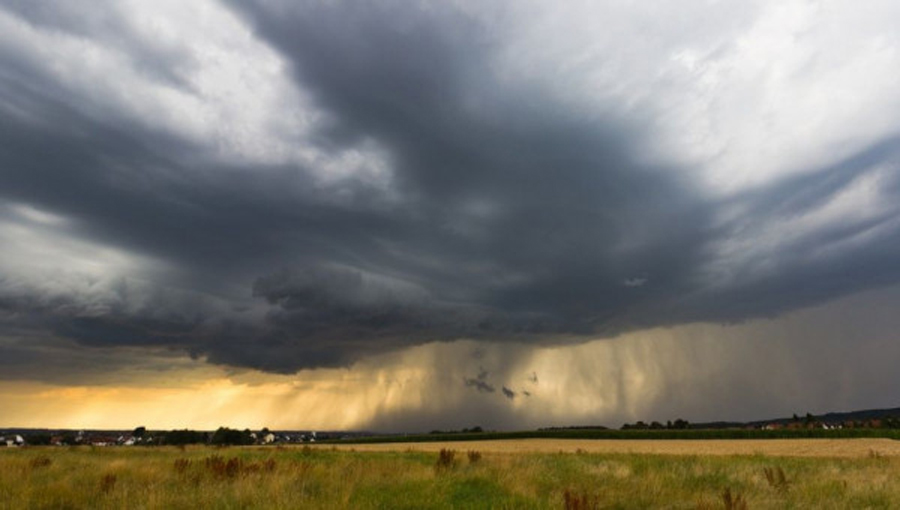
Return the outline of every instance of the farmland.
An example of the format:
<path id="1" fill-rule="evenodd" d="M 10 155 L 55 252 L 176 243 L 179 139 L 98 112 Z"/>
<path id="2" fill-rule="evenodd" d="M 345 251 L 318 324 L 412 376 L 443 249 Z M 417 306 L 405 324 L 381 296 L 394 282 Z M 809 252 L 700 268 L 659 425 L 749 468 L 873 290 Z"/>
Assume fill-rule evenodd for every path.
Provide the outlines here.
<path id="1" fill-rule="evenodd" d="M 130 448 L 32 447 L 0 450 L 0 506 L 7 508 L 527 508 L 743 508 L 900 508 L 900 455 L 893 441 L 887 439 L 771 440 L 767 441 L 586 441 L 546 440 L 502 441 L 298 447 L 134 447 Z"/>

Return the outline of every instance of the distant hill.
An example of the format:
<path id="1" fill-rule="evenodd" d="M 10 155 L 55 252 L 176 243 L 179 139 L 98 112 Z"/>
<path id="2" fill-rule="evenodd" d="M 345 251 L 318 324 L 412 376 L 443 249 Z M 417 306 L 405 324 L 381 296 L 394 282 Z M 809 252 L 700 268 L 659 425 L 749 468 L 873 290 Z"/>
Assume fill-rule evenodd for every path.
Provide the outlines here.
<path id="1" fill-rule="evenodd" d="M 837 424 L 851 421 L 858 422 L 889 418 L 900 419 L 900 407 L 895 408 L 875 409 L 841 412 L 831 412 L 819 415 L 810 415 L 818 423 Z M 785 425 L 798 420 L 806 420 L 806 414 L 795 417 L 786 417 L 746 422 L 720 421 L 697 423 L 692 423 L 690 428 L 705 429 L 738 428 L 752 426 L 762 426 L 768 424 L 778 424 Z"/>

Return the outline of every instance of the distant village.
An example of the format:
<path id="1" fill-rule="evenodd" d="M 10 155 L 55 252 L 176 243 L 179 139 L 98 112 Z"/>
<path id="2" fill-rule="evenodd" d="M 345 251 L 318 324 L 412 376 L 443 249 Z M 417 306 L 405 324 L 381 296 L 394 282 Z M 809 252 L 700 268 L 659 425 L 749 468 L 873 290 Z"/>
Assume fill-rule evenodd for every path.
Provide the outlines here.
<path id="1" fill-rule="evenodd" d="M 201 444 L 222 445 L 257 445 L 314 443 L 318 440 L 348 437 L 346 433 L 306 431 L 271 431 L 267 428 L 257 431 L 233 429 L 222 427 L 213 432 L 189 430 L 149 431 L 144 427 L 138 427 L 131 431 L 85 430 L 17 430 L 4 433 L 0 430 L 0 446 L 19 447 L 28 445 L 39 446 L 72 446 L 85 445 L 101 447 L 108 446 L 139 446 Z"/>
<path id="2" fill-rule="evenodd" d="M 342 431 L 272 431 L 267 428 L 255 431 L 221 427 L 214 431 L 178 430 L 152 431 L 140 426 L 130 431 L 17 429 L 0 430 L 0 447 L 47 446 L 73 446 L 84 445 L 97 447 L 118 446 L 150 446 L 204 444 L 216 446 L 300 444 L 345 439 L 355 439 L 374 436 L 371 432 L 359 431 L 350 432 Z M 792 431 L 789 437 L 806 430 L 815 437 L 820 437 L 821 431 L 856 430 L 837 434 L 870 435 L 878 430 L 893 429 L 889 434 L 894 434 L 900 427 L 900 408 L 823 414 L 817 417 L 809 413 L 802 417 L 795 414 L 790 418 L 747 422 L 717 422 L 693 423 L 680 419 L 663 423 L 658 421 L 626 423 L 621 426 L 621 431 L 639 431 L 639 437 L 646 437 L 647 431 L 673 431 L 681 437 L 690 430 L 705 435 L 731 431 L 737 434 L 756 431 L 764 438 L 779 433 L 766 431 Z M 551 437 L 555 434 L 563 436 L 593 431 L 613 438 L 625 433 L 598 426 L 551 427 L 528 431 L 509 433 L 523 437 Z M 502 436 L 507 433 L 483 430 L 480 426 L 460 430 L 444 431 L 435 430 L 427 434 L 394 434 L 378 435 L 383 440 L 392 437 L 405 438 L 465 435 L 476 436 Z"/>

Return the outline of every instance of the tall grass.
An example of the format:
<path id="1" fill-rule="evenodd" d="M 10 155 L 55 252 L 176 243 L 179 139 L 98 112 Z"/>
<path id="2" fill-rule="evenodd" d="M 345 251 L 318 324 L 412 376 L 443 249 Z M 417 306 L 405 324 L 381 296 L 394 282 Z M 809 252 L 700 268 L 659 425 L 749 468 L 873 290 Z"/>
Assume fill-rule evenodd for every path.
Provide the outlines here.
<path id="1" fill-rule="evenodd" d="M 188 447 L 183 452 L 175 448 L 32 448 L 0 450 L 0 508 L 150 508 L 354 508 L 506 508 L 510 509 L 663 508 L 707 509 L 778 508 L 900 508 L 900 458 L 885 455 L 850 459 L 774 458 L 762 456 L 693 456 L 569 453 L 547 454 L 467 454 L 468 462 L 453 453 L 332 451 L 328 448 Z"/>

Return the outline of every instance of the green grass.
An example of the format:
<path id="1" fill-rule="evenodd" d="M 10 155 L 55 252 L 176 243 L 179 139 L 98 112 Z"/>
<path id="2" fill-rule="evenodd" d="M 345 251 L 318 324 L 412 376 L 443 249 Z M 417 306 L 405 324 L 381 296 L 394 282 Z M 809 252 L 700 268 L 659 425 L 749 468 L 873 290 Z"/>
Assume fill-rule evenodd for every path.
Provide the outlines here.
<path id="1" fill-rule="evenodd" d="M 900 458 L 882 457 L 848 459 L 747 456 L 693 456 L 565 453 L 549 454 L 485 454 L 474 464 L 460 451 L 450 467 L 436 467 L 438 454 L 417 452 L 368 453 L 326 449 L 240 447 L 230 448 L 190 447 L 183 451 L 173 448 L 74 448 L 35 447 L 0 451 L 0 509 L 159 508 L 274 508 L 432 509 L 481 508 L 516 509 L 565 508 L 566 494 L 591 508 L 724 508 L 723 492 L 742 497 L 750 508 L 900 508 Z M 765 469 L 782 471 L 786 484 L 773 483 Z"/>

